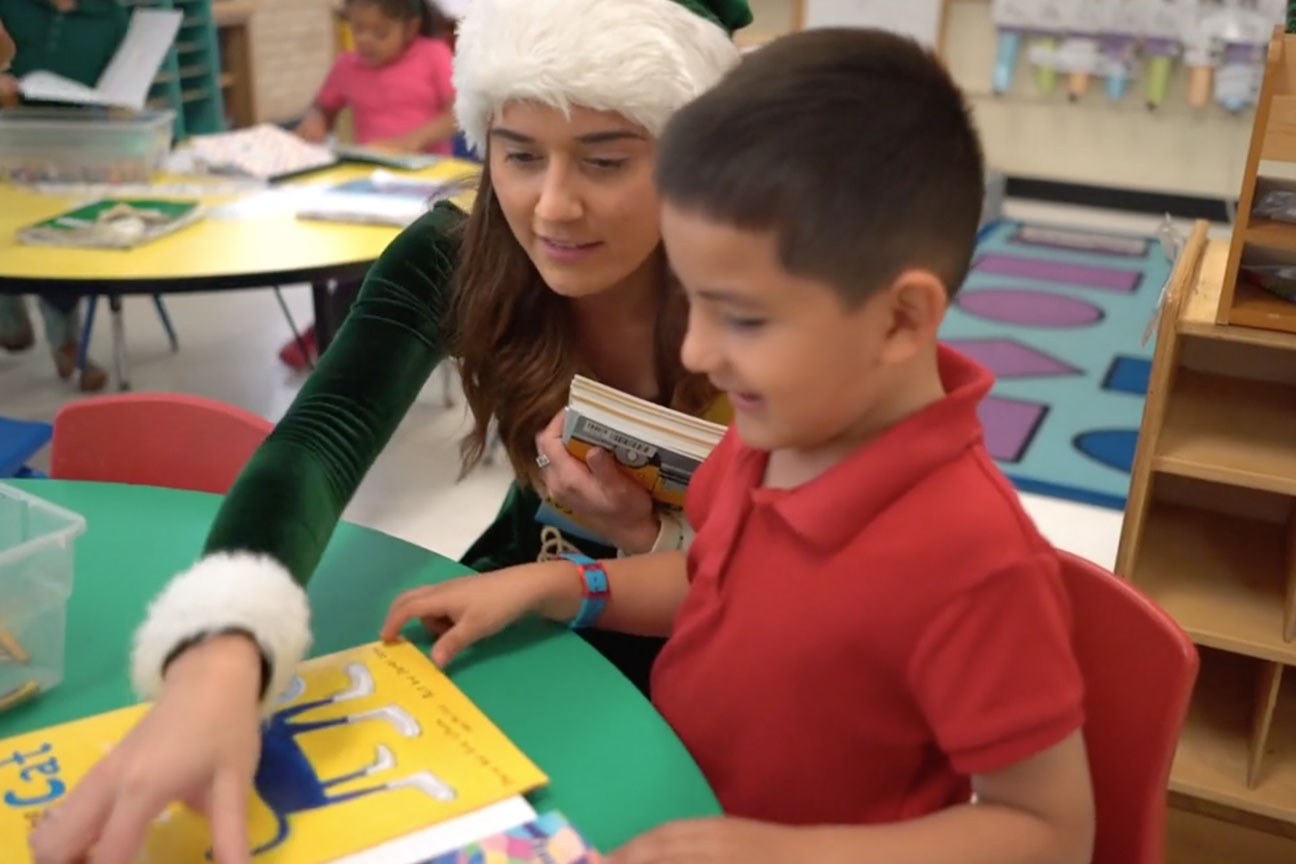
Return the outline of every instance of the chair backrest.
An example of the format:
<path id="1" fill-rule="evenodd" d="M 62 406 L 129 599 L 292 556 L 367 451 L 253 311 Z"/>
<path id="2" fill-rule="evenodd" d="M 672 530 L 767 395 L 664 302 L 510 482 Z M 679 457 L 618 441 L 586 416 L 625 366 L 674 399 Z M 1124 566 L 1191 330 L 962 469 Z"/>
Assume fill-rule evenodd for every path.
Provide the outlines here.
<path id="1" fill-rule="evenodd" d="M 147 485 L 224 494 L 249 458 L 273 427 L 270 423 L 254 414 L 217 401 L 194 396 L 166 393 L 104 395 L 67 404 L 55 416 L 51 455 L 51 476 L 57 478 Z"/>
<path id="2" fill-rule="evenodd" d="M 1095 793 L 1097 834 L 1093 861 L 1113 864 L 1163 864 L 1168 784 L 1172 762 L 1200 661 L 1191 641 L 1168 615 L 1127 582 L 1087 560 L 1062 552 L 1062 574 L 1071 602 L 1075 623 L 1075 646 L 1086 688 L 1086 743 Z"/>

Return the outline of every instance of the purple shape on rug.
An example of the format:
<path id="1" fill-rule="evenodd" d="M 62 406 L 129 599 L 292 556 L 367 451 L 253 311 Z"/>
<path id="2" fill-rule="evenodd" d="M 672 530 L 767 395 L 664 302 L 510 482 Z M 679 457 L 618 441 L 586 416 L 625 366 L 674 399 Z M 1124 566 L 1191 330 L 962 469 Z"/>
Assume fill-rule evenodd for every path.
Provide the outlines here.
<path id="1" fill-rule="evenodd" d="M 946 344 L 988 368 L 995 377 L 1002 379 L 1013 378 L 1046 377 L 1078 374 L 1082 371 L 1054 357 L 1010 338 L 989 338 L 985 339 L 965 339 L 947 340 Z"/>
<path id="2" fill-rule="evenodd" d="M 1133 293 L 1138 287 L 1142 278 L 1142 272 L 1102 266 L 1081 264 L 1045 259 L 992 253 L 980 256 L 973 264 L 973 272 L 980 274 L 1019 277 L 1046 283 L 1057 283 L 1119 293 Z"/>
<path id="3" fill-rule="evenodd" d="M 957 296 L 956 302 L 965 312 L 987 320 L 1014 325 L 1048 328 L 1076 328 L 1097 323 L 1103 319 L 1104 313 L 1100 307 L 1065 295 L 1026 289 L 995 288 L 966 291 Z"/>
<path id="4" fill-rule="evenodd" d="M 1025 453 L 1048 409 L 1046 405 L 989 395 L 978 405 L 978 415 L 983 427 L 986 447 L 992 458 L 1002 462 L 1019 462 Z"/>

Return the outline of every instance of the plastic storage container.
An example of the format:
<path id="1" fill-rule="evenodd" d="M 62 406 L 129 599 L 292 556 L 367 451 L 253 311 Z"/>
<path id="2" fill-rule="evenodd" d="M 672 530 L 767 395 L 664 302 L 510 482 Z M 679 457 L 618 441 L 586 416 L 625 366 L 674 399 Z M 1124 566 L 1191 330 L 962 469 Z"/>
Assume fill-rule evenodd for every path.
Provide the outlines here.
<path id="1" fill-rule="evenodd" d="M 0 711 L 60 683 L 64 669 L 66 605 L 72 589 L 74 541 L 85 530 L 85 518 L 15 488 L 0 483 Z"/>
<path id="2" fill-rule="evenodd" d="M 60 182 L 72 183 L 147 182 L 152 174 L 162 169 L 171 147 L 174 112 L 168 110 L 130 113 L 97 109 L 21 108 L 0 112 L 0 180 L 15 183 Z"/>

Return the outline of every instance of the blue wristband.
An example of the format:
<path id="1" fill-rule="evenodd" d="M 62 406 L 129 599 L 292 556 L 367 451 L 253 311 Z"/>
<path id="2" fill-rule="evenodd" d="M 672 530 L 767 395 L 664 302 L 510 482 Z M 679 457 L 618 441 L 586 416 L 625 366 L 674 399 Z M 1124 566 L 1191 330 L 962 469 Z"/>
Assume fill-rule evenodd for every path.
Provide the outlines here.
<path id="1" fill-rule="evenodd" d="M 577 553 L 569 553 L 559 556 L 577 565 L 582 581 L 582 603 L 576 616 L 567 625 L 574 630 L 589 628 L 598 620 L 604 610 L 610 591 L 607 575 L 602 565 L 588 556 Z"/>

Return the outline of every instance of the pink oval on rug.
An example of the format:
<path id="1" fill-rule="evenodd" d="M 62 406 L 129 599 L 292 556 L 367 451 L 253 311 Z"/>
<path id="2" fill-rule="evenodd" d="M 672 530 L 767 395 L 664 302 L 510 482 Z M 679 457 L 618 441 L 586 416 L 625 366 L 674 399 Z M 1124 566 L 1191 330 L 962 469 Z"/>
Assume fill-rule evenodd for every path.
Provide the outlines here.
<path id="1" fill-rule="evenodd" d="M 1003 288 L 999 289 L 982 289 L 963 292 L 955 298 L 959 306 L 968 313 L 991 321 L 1022 326 L 1057 328 L 1072 328 L 1090 325 L 1102 320 L 1104 314 L 1101 308 L 1084 301 L 1063 295 L 1039 291 Z"/>

